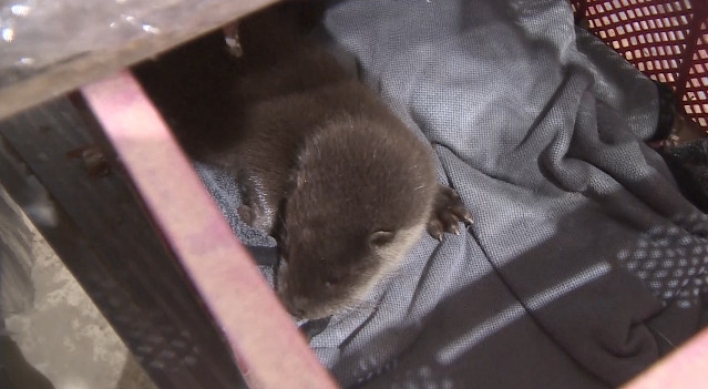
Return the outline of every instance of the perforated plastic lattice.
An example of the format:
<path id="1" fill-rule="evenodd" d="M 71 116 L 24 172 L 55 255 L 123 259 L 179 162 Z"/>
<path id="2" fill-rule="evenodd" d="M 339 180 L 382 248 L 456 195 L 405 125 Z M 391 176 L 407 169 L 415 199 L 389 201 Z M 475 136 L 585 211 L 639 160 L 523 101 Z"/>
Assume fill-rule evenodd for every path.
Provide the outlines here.
<path id="1" fill-rule="evenodd" d="M 578 21 L 585 19 L 590 30 L 645 74 L 655 80 L 665 83 L 674 89 L 686 113 L 708 131 L 708 0 L 571 0 Z"/>

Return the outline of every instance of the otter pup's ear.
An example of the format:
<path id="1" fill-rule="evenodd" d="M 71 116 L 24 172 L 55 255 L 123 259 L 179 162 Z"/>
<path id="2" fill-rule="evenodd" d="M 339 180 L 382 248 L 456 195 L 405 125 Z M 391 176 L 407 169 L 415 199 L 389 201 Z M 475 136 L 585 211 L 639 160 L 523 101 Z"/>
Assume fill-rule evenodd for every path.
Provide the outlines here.
<path id="1" fill-rule="evenodd" d="M 380 230 L 370 235 L 369 240 L 369 244 L 376 246 L 382 246 L 387 244 L 393 241 L 395 236 L 394 232 L 384 230 Z"/>

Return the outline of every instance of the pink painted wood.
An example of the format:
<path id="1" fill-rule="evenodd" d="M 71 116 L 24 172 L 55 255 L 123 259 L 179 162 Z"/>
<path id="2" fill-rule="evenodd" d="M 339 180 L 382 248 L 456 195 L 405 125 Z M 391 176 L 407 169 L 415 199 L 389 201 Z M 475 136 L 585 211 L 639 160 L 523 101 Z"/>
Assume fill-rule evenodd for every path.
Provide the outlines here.
<path id="1" fill-rule="evenodd" d="M 166 240 L 195 286 L 215 320 L 221 328 L 249 385 L 253 388 L 273 389 L 289 388 L 296 389 L 337 388 L 333 379 L 319 363 L 267 284 L 245 249 L 235 237 L 160 116 L 130 73 L 124 70 L 115 76 L 85 87 L 82 92 L 133 181 Z"/>
<path id="2" fill-rule="evenodd" d="M 678 389 L 705 389 L 708 385 L 708 328 L 694 337 L 684 345 L 629 383 L 622 389 L 663 389 L 667 388 Z"/>

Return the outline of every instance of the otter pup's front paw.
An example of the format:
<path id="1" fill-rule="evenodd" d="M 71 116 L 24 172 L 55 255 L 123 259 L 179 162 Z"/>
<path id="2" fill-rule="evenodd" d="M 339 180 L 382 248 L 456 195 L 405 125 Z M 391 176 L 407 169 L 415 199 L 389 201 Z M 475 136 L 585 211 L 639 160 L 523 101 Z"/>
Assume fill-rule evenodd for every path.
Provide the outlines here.
<path id="1" fill-rule="evenodd" d="M 237 209 L 237 213 L 241 221 L 250 227 L 254 227 L 254 223 L 256 218 L 254 214 L 253 208 L 247 205 L 241 204 Z"/>
<path id="2" fill-rule="evenodd" d="M 275 223 L 275 211 L 271 209 L 269 213 L 265 213 L 262 209 L 257 206 L 242 204 L 237 209 L 237 213 L 240 220 L 247 225 L 266 234 L 271 234 Z"/>
<path id="3" fill-rule="evenodd" d="M 442 242 L 444 232 L 459 234 L 460 230 L 458 224 L 460 221 L 468 225 L 473 223 L 472 215 L 467 210 L 455 190 L 443 185 L 438 185 L 439 190 L 436 195 L 427 228 L 428 233 L 433 237 Z"/>

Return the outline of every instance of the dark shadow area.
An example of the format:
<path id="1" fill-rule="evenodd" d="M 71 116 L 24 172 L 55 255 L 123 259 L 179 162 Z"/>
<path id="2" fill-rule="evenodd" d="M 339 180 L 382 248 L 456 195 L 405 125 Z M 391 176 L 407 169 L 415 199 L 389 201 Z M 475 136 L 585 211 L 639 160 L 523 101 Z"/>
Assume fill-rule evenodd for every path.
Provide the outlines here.
<path id="1" fill-rule="evenodd" d="M 558 227 L 559 233 L 536 247 L 501 265 L 495 257 L 482 258 L 493 266 L 494 270 L 438 302 L 434 310 L 418 321 L 387 329 L 360 343 L 360 351 L 352 351 L 338 362 L 333 371 L 339 374 L 356 377 L 360 388 L 395 388 L 418 387 L 449 388 L 615 388 L 626 382 L 688 339 L 705 325 L 705 309 L 708 256 L 704 251 L 708 244 L 702 233 L 708 225 L 708 217 L 696 215 L 700 222 L 679 220 L 639 234 L 631 226 L 609 232 L 584 229 L 589 217 L 605 217 L 589 209 L 581 209 L 563 218 Z M 393 338 L 409 339 L 393 359 L 381 361 L 380 349 Z M 669 281 L 656 286 L 657 274 L 646 271 L 655 267 L 666 269 L 672 274 L 684 274 L 674 283 Z M 472 235 L 466 240 L 450 241 L 444 244 L 476 245 L 480 242 Z M 430 261 L 444 261 L 450 258 L 433 256 Z M 449 269 L 453 273 L 466 269 Z M 594 256 L 584 255 L 591 249 Z"/>

